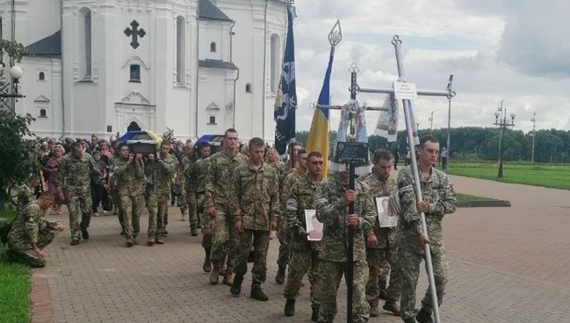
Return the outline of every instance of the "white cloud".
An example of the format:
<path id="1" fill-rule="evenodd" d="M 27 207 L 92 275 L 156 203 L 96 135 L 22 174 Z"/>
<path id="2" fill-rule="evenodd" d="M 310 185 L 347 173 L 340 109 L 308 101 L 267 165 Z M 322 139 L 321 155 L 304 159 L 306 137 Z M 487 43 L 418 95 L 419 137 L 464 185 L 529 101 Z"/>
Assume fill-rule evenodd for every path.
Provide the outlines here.
<path id="1" fill-rule="evenodd" d="M 543 1 L 485 0 L 476 1 L 458 0 L 407 0 L 399 1 L 297 0 L 297 17 L 295 24 L 298 98 L 297 127 L 300 131 L 309 129 L 313 112 L 308 106 L 317 100 L 321 88 L 330 48 L 327 39 L 328 33 L 337 19 L 341 20 L 343 39 L 336 51 L 331 84 L 332 103 L 341 104 L 347 102 L 350 77 L 348 70 L 354 61 L 360 69 L 359 86 L 369 88 L 388 88 L 397 77 L 394 49 L 390 43 L 393 34 L 399 34 L 403 42 L 405 71 L 407 79 L 423 89 L 445 89 L 449 74 L 455 74 L 454 85 L 457 95 L 453 102 L 452 126 L 491 126 L 494 121 L 493 113 L 503 98 L 508 111 L 516 113 L 516 129 L 530 131 L 532 114 L 537 111 L 537 128 L 567 128 L 570 124 L 570 106 L 566 94 L 570 85 L 569 40 L 567 34 L 570 22 L 564 15 L 570 10 L 570 3 L 552 0 Z M 419 98 L 414 104 L 415 114 L 421 128 L 429 127 L 429 115 L 434 110 L 434 128 L 447 127 L 447 100 L 443 98 Z M 371 105 L 380 105 L 384 99 L 382 95 L 360 94 L 358 99 Z M 370 134 L 375 124 L 377 113 L 369 112 L 366 119 Z M 340 114 L 334 111 L 331 115 L 331 129 L 337 129 Z"/>

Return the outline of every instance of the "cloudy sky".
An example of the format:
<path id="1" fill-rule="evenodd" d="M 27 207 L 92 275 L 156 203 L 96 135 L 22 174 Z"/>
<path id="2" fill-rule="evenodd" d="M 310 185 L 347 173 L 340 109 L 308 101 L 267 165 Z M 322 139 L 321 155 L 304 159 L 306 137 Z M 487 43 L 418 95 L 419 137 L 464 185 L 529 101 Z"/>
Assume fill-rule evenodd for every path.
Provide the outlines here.
<path id="1" fill-rule="evenodd" d="M 536 129 L 551 128 L 570 129 L 570 26 L 570 1 L 558 0 L 296 0 L 297 17 L 295 23 L 298 107 L 297 114 L 297 130 L 309 130 L 312 117 L 311 103 L 316 102 L 321 87 L 330 49 L 327 35 L 338 18 L 341 22 L 343 41 L 337 46 L 331 84 L 332 104 L 343 104 L 348 100 L 350 77 L 348 70 L 353 62 L 360 68 L 359 85 L 364 88 L 388 88 L 398 78 L 393 46 L 389 43 L 394 35 L 398 34 L 403 42 L 405 74 L 408 80 L 416 84 L 418 89 L 445 90 L 449 75 L 454 73 L 454 86 L 457 96 L 453 101 L 452 127 L 469 126 L 491 126 L 495 119 L 493 115 L 502 100 L 508 113 L 516 112 L 516 128 L 527 132 L 532 129 L 531 115 L 536 111 Z M 421 129 L 430 127 L 429 116 L 434 111 L 433 128 L 447 127 L 447 100 L 443 98 L 424 98 L 413 101 L 416 119 Z M 381 105 L 385 95 L 360 94 L 359 100 L 370 105 Z M 378 112 L 367 112 L 368 133 L 372 134 Z M 337 130 L 340 112 L 331 112 L 331 128 Z"/>

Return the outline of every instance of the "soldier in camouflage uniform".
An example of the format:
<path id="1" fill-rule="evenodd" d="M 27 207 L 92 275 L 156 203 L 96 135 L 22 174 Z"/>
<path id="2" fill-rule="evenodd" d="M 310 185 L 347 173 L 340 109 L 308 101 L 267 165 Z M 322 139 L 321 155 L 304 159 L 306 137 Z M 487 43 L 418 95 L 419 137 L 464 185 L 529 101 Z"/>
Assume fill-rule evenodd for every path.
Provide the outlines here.
<path id="1" fill-rule="evenodd" d="M 46 260 L 42 250 L 50 243 L 54 240 L 57 233 L 64 230 L 63 226 L 54 221 L 48 221 L 45 217 L 46 211 L 52 206 L 55 197 L 49 192 L 43 192 L 38 199 L 27 204 L 17 215 L 12 223 L 11 228 L 8 234 L 8 248 L 7 252 L 9 260 L 23 263 L 33 267 L 44 267 L 46 264 Z"/>
<path id="2" fill-rule="evenodd" d="M 151 246 L 155 244 L 163 244 L 162 232 L 165 230 L 165 221 L 166 211 L 168 207 L 168 203 L 170 191 L 170 182 L 174 172 L 178 164 L 175 158 L 169 154 L 171 147 L 171 143 L 167 141 L 163 141 L 161 145 L 160 152 L 157 160 L 153 154 L 148 155 L 147 162 L 145 169 L 145 173 L 148 179 L 146 191 L 149 207 L 148 232 L 148 238 L 147 245 Z"/>
<path id="3" fill-rule="evenodd" d="M 190 225 L 191 235 L 193 236 L 197 236 L 198 219 L 197 214 L 197 201 L 196 197 L 197 187 L 197 181 L 196 160 L 193 148 L 188 148 L 189 153 L 182 159 L 183 175 L 184 181 L 184 185 L 181 190 L 184 191 L 186 200 L 185 202 L 187 206 Z"/>
<path id="4" fill-rule="evenodd" d="M 323 156 L 318 152 L 311 152 L 308 156 L 308 160 L 307 165 L 308 171 L 306 175 L 300 177 L 298 181 L 293 184 L 289 190 L 289 197 L 287 200 L 285 215 L 281 217 L 281 221 L 287 221 L 286 225 L 291 256 L 289 263 L 289 269 L 284 294 L 286 301 L 284 312 L 285 316 L 293 316 L 295 313 L 295 300 L 297 298 L 303 276 L 309 271 L 309 280 L 311 284 L 311 306 L 313 313 L 312 318 L 317 321 L 318 315 L 318 303 L 314 295 L 314 277 L 312 264 L 316 256 L 316 251 L 312 243 L 307 240 L 305 210 L 312 208 L 314 201 L 314 194 L 318 185 L 322 180 L 322 173 L 324 162 Z"/>
<path id="5" fill-rule="evenodd" d="M 84 240 L 89 238 L 89 234 L 87 230 L 89 226 L 92 214 L 92 203 L 90 183 L 91 178 L 102 185 L 108 190 L 110 190 L 104 179 L 100 171 L 92 157 L 84 152 L 80 142 L 73 142 L 71 145 L 71 152 L 63 157 L 59 163 L 56 179 L 56 186 L 61 199 L 64 200 L 63 185 L 66 184 L 67 192 L 67 203 L 72 240 L 70 245 L 77 245 L 82 236 Z M 82 212 L 81 221 L 79 223 L 79 210 Z"/>
<path id="6" fill-rule="evenodd" d="M 179 166 L 177 169 L 177 179 L 181 188 L 179 200 L 179 204 L 181 211 L 182 217 L 181 221 L 185 221 L 185 216 L 187 212 L 188 208 L 186 185 L 186 176 L 184 176 L 184 171 L 187 165 L 196 161 L 196 157 L 194 151 L 194 146 L 191 140 L 189 138 L 183 148 L 184 155 L 179 159 Z"/>
<path id="7" fill-rule="evenodd" d="M 249 140 L 249 162 L 238 167 L 235 172 L 234 187 L 234 194 L 230 195 L 231 200 L 230 209 L 233 216 L 234 227 L 237 233 L 237 240 L 235 267 L 235 277 L 230 291 L 233 296 L 238 296 L 241 292 L 241 285 L 247 270 L 247 262 L 253 239 L 254 257 L 254 262 L 252 270 L 252 287 L 250 297 L 262 301 L 268 301 L 268 296 L 261 290 L 261 284 L 265 283 L 267 267 L 266 263 L 270 237 L 270 231 L 274 231 L 277 227 L 276 218 L 280 212 L 279 189 L 278 175 L 274 168 L 266 166 L 263 162 L 265 142 L 260 138 L 256 137 Z"/>
<path id="8" fill-rule="evenodd" d="M 227 255 L 227 267 L 224 279 L 225 284 L 231 286 L 233 282 L 233 269 L 235 254 L 235 231 L 233 228 L 233 218 L 231 214 L 229 201 L 231 197 L 235 195 L 234 186 L 234 175 L 236 168 L 243 164 L 247 164 L 247 157 L 238 152 L 239 144 L 237 131 L 234 129 L 228 129 L 225 133 L 225 137 L 224 142 L 225 150 L 210 157 L 208 169 L 205 180 L 205 192 L 204 201 L 205 215 L 210 217 L 210 226 L 212 234 L 212 247 L 210 256 L 213 266 L 210 276 L 210 283 L 214 285 L 218 283 L 221 264 L 225 257 L 225 247 L 229 248 Z"/>
<path id="9" fill-rule="evenodd" d="M 35 175 L 30 175 L 30 176 L 26 184 L 23 184 L 17 187 L 17 202 L 16 211 L 18 215 L 22 209 L 23 209 L 25 205 L 36 199 L 35 192 L 35 188 L 38 183 L 38 177 Z"/>
<path id="10" fill-rule="evenodd" d="M 381 314 L 378 305 L 378 300 L 381 290 L 386 288 L 386 279 L 389 271 L 390 275 L 389 287 L 387 295 L 387 300 L 383 308 L 399 316 L 400 312 L 399 302 L 400 296 L 400 283 L 399 272 L 396 268 L 397 252 L 398 249 L 395 243 L 396 233 L 396 228 L 380 228 L 377 216 L 374 223 L 374 230 L 379 243 L 375 246 L 367 246 L 367 260 L 369 268 L 369 280 L 366 288 L 367 292 L 367 298 L 370 305 L 370 316 L 377 317 Z M 378 149 L 374 154 L 373 162 L 374 166 L 371 173 L 358 179 L 369 185 L 372 197 L 387 197 L 391 194 L 397 191 L 397 186 L 396 179 L 390 175 L 393 164 L 393 156 L 390 151 L 383 149 Z M 387 268 L 383 267 L 383 263 L 388 263 Z"/>
<path id="11" fill-rule="evenodd" d="M 442 239 L 442 220 L 445 214 L 455 213 L 456 207 L 456 199 L 450 182 L 446 174 L 432 166 L 438 162 L 439 144 L 436 138 L 429 136 L 421 140 L 419 149 L 418 168 L 423 199 L 423 202 L 418 202 L 415 195 L 412 165 L 406 167 L 400 171 L 398 178 L 399 196 L 402 209 L 398 224 L 397 241 L 399 247 L 398 256 L 398 265 L 401 275 L 401 316 L 405 323 L 414 322 L 414 318 L 421 323 L 431 323 L 433 306 L 429 287 L 422 301 L 422 307 L 417 314 L 416 309 L 416 289 L 421 262 L 424 258 L 424 247 L 426 243 L 431 246 L 432 261 L 438 302 L 441 306 L 447 280 L 448 265 L 445 256 L 445 251 Z M 427 234 L 422 231 L 420 212 L 424 212 L 427 224 Z"/>
<path id="12" fill-rule="evenodd" d="M 204 208 L 203 205 L 204 201 L 205 177 L 208 170 L 209 160 L 211 150 L 211 146 L 207 143 L 204 143 L 200 149 L 200 159 L 197 160 L 195 165 L 196 173 L 196 187 L 197 213 L 199 218 L 202 218 L 202 246 L 205 252 L 205 257 L 203 265 L 203 269 L 206 273 L 211 271 L 211 262 L 210 257 L 212 241 L 212 236 L 209 224 L 209 217 L 203 217 Z"/>
<path id="13" fill-rule="evenodd" d="M 122 143 L 118 145 L 119 157 L 113 160 L 112 169 L 115 179 L 121 208 L 124 215 L 123 221 L 127 247 L 131 247 L 138 244 L 137 237 L 140 231 L 140 217 L 144 204 L 144 171 L 142 161 L 142 154 L 129 154 L 129 149 L 126 144 Z"/>
<path id="14" fill-rule="evenodd" d="M 348 189 L 349 173 L 347 164 L 344 172 L 336 172 L 334 176 L 317 187 L 314 199 L 314 206 L 317 218 L 323 225 L 323 237 L 319 245 L 314 271 L 316 278 L 315 291 L 316 297 L 320 304 L 318 323 L 332 323 L 337 313 L 337 291 L 346 268 L 348 259 L 347 244 L 347 238 L 349 227 L 353 228 L 354 232 L 353 293 L 353 310 L 352 322 L 359 323 L 367 322 L 369 317 L 369 305 L 366 299 L 365 287 L 368 281 L 368 267 L 366 261 L 366 243 L 374 246 L 377 242 L 372 225 L 376 214 L 368 185 L 361 182 L 357 182 L 354 190 Z M 354 214 L 348 214 L 348 207 L 350 202 L 355 202 Z"/>
<path id="15" fill-rule="evenodd" d="M 285 175 L 281 189 L 280 200 L 282 210 L 286 210 L 286 204 L 290 189 L 292 185 L 301 179 L 306 177 L 307 171 L 307 152 L 299 146 L 295 146 L 293 154 L 296 158 L 296 163 L 298 167 L 296 169 L 288 171 Z M 282 284 L 284 281 L 286 268 L 290 258 L 290 252 L 287 240 L 286 225 L 286 221 L 278 221 L 278 225 L 277 236 L 280 242 L 278 258 L 277 260 L 278 270 L 275 280 L 278 284 Z"/>

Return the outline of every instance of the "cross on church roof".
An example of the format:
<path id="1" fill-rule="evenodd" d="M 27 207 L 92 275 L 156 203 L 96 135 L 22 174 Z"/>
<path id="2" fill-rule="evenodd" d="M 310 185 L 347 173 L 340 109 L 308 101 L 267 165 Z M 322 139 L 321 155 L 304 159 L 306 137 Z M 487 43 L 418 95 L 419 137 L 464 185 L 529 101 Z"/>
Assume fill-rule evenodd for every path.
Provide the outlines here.
<path id="1" fill-rule="evenodd" d="M 132 37 L 132 40 L 130 44 L 134 49 L 139 48 L 138 37 L 143 38 L 146 34 L 146 33 L 143 28 L 139 29 L 138 30 L 139 24 L 136 20 L 133 20 L 130 25 L 132 28 L 127 27 L 124 31 L 127 37 Z"/>

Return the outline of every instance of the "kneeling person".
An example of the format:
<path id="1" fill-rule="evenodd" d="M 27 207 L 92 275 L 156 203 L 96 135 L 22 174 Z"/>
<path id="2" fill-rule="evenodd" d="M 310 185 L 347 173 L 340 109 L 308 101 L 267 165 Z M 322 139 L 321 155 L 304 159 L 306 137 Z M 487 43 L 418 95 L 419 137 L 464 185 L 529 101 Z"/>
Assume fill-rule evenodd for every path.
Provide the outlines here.
<path id="1" fill-rule="evenodd" d="M 265 282 L 267 269 L 266 265 L 267 253 L 270 237 L 270 230 L 274 231 L 278 225 L 275 219 L 279 214 L 279 184 L 277 174 L 274 168 L 264 165 L 263 158 L 265 144 L 261 138 L 252 138 L 249 143 L 249 163 L 239 166 L 236 170 L 234 181 L 235 192 L 230 203 L 230 208 L 234 218 L 234 227 L 237 233 L 236 241 L 237 245 L 236 252 L 236 259 L 234 271 L 235 277 L 230 291 L 233 296 L 238 296 L 241 291 L 241 286 L 244 276 L 247 271 L 247 261 L 253 239 L 254 255 L 254 264 L 252 270 L 252 288 L 250 297 L 262 301 L 267 301 L 268 297 L 261 289 L 261 284 Z"/>
<path id="2" fill-rule="evenodd" d="M 64 230 L 63 226 L 54 221 L 48 221 L 45 217 L 46 211 L 52 206 L 54 199 L 53 195 L 48 192 L 43 192 L 38 199 L 27 204 L 18 214 L 12 223 L 12 226 L 8 234 L 8 255 L 11 260 L 19 262 L 35 267 L 44 267 L 46 264 L 46 260 L 42 250 L 44 248 L 53 241 L 57 233 Z"/>

